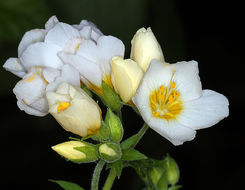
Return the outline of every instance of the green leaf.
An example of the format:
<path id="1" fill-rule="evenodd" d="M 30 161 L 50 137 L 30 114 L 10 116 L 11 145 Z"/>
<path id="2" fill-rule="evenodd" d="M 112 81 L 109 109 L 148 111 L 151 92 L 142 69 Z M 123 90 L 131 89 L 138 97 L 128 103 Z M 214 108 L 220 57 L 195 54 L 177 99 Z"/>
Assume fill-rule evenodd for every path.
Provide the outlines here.
<path id="1" fill-rule="evenodd" d="M 116 161 L 116 162 L 112 164 L 112 168 L 114 168 L 116 172 L 116 174 L 118 178 L 119 179 L 121 175 L 123 167 L 123 163 L 120 159 L 119 161 Z"/>
<path id="2" fill-rule="evenodd" d="M 122 160 L 127 161 L 133 161 L 138 160 L 147 159 L 147 157 L 145 155 L 134 149 L 127 149 L 129 150 L 125 150 L 123 151 Z"/>
<path id="3" fill-rule="evenodd" d="M 108 127 L 109 127 L 110 131 L 110 136 L 111 140 L 112 140 L 117 143 L 119 143 L 121 140 L 123 136 L 123 127 L 120 120 L 111 110 L 112 109 L 108 109 L 105 119 L 105 122 Z"/>
<path id="4" fill-rule="evenodd" d="M 138 139 L 138 135 L 136 134 L 132 136 L 122 142 L 121 145 L 122 150 L 125 150 L 131 148 L 137 143 Z"/>
<path id="5" fill-rule="evenodd" d="M 65 190 L 84 190 L 83 188 L 76 184 L 71 182 L 60 180 L 49 180 L 49 181 L 57 184 Z"/>
<path id="6" fill-rule="evenodd" d="M 120 110 L 122 106 L 123 105 L 121 100 L 117 93 L 109 86 L 106 82 L 102 81 L 102 85 L 103 99 L 107 106 L 113 110 L 114 111 L 120 111 Z"/>

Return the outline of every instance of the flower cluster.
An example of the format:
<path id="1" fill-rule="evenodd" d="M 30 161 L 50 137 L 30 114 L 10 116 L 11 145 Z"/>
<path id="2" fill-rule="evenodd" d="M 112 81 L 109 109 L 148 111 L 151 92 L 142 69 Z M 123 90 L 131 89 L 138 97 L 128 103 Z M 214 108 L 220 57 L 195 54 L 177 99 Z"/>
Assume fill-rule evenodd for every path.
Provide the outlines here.
<path id="1" fill-rule="evenodd" d="M 137 31 L 132 40 L 130 59 L 124 59 L 124 43 L 116 37 L 104 35 L 94 24 L 84 19 L 79 25 L 71 25 L 61 22 L 54 16 L 47 21 L 44 29 L 35 29 L 25 33 L 18 47 L 18 58 L 9 58 L 3 66 L 7 70 L 22 78 L 14 87 L 13 91 L 17 99 L 17 104 L 20 109 L 31 115 L 42 116 L 51 113 L 61 125 L 66 130 L 83 137 L 97 133 L 100 128 L 102 119 L 100 109 L 96 102 L 80 88 L 80 82 L 101 97 L 107 99 L 103 91 L 102 84 L 104 83 L 119 95 L 123 102 L 137 108 L 141 116 L 148 125 L 175 145 L 179 145 L 194 138 L 197 129 L 207 128 L 215 124 L 222 119 L 228 116 L 228 101 L 226 97 L 212 90 L 203 90 L 198 73 L 198 63 L 193 61 L 170 64 L 165 61 L 161 47 L 150 28 L 142 28 Z"/>

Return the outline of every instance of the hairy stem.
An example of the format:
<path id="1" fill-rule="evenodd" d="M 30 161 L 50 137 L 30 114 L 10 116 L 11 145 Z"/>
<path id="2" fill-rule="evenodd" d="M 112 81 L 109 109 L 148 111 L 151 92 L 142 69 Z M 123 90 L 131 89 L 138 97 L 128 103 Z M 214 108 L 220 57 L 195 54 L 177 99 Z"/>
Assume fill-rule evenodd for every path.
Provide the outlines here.
<path id="1" fill-rule="evenodd" d="M 110 172 L 107 178 L 107 179 L 103 188 L 103 190 L 110 190 L 116 177 L 116 173 L 114 169 L 112 168 L 111 167 Z"/>
<path id="2" fill-rule="evenodd" d="M 105 161 L 101 160 L 97 163 L 97 164 L 94 170 L 94 171 L 91 184 L 91 190 L 98 190 L 98 189 L 100 174 L 105 164 Z"/>

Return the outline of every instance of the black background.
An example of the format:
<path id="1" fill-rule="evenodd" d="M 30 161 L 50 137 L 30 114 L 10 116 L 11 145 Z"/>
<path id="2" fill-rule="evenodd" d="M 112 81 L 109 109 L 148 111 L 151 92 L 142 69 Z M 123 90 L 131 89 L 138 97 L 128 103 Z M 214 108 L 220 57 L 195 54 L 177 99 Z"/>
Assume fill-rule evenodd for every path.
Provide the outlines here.
<path id="1" fill-rule="evenodd" d="M 2 64 L 10 57 L 16 57 L 18 44 L 25 31 L 37 27 L 42 28 L 49 16 L 56 15 L 62 21 L 72 24 L 78 23 L 82 19 L 87 19 L 92 21 L 106 34 L 114 35 L 122 40 L 126 46 L 126 58 L 130 54 L 130 41 L 137 29 L 150 26 L 162 47 L 166 61 L 173 63 L 184 60 L 195 60 L 199 62 L 200 77 L 202 81 L 203 89 L 211 89 L 219 92 L 227 96 L 230 102 L 230 116 L 211 128 L 198 131 L 196 138 L 192 141 L 176 147 L 152 130 L 149 130 L 137 147 L 141 151 L 150 157 L 160 159 L 168 152 L 179 164 L 181 175 L 179 184 L 183 185 L 183 190 L 232 189 L 241 189 L 245 186 L 244 177 L 245 166 L 243 153 L 245 144 L 243 131 L 244 105 L 243 63 L 244 39 L 242 28 L 244 24 L 243 12 L 241 4 L 235 1 L 188 1 L 168 0 L 164 1 L 152 0 L 100 0 L 79 0 L 69 1 L 61 0 L 45 1 L 36 7 L 37 11 L 32 13 L 30 4 L 39 0 L 9 0 L 9 2 L 15 3 L 20 7 L 7 9 L 4 1 L 0 0 L 0 21 L 13 22 L 25 15 L 24 19 L 28 23 L 18 24 L 14 31 L 7 25 L 2 24 L 0 31 L 0 60 Z M 0 147 L 0 185 L 1 189 L 35 189 L 39 190 L 60 189 L 57 185 L 48 182 L 48 179 L 61 179 L 76 182 L 86 189 L 89 189 L 94 163 L 78 165 L 68 162 L 58 156 L 50 147 L 68 139 L 72 134 L 65 132 L 50 115 L 42 118 L 27 115 L 17 108 L 15 96 L 12 92 L 12 88 L 19 79 L 1 68 L 0 70 L 1 84 L 0 114 L 1 118 Z M 132 169 L 127 168 L 123 171 L 121 179 L 114 184 L 113 189 L 118 190 L 141 190 L 143 184 Z M 125 138 L 137 132 L 143 122 L 132 110 L 124 108 L 123 113 Z M 107 171 L 103 172 L 101 181 L 105 179 Z M 8 14 L 11 15 L 11 19 L 6 21 Z"/>

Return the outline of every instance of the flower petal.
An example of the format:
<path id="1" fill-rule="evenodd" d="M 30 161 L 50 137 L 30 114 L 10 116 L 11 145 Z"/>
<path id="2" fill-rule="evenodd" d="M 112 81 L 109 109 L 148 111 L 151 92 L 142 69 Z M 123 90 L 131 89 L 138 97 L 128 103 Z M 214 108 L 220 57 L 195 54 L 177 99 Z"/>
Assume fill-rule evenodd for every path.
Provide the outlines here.
<path id="1" fill-rule="evenodd" d="M 44 67 L 42 71 L 42 74 L 45 80 L 49 83 L 53 82 L 54 81 L 56 77 L 60 76 L 61 73 L 60 70 L 49 67 Z"/>
<path id="2" fill-rule="evenodd" d="M 185 102 L 183 104 L 184 110 L 183 108 L 183 113 L 177 118 L 179 122 L 194 129 L 200 129 L 210 127 L 214 125 L 229 115 L 229 107 L 228 109 L 229 104 L 228 99 L 223 95 L 214 91 L 210 90 L 203 90 L 200 98 L 191 101 Z"/>
<path id="3" fill-rule="evenodd" d="M 21 61 L 17 58 L 9 58 L 5 63 L 3 66 L 3 68 L 4 68 L 8 71 L 16 75 L 17 76 L 22 78 L 26 73 L 24 68 L 20 62 Z"/>
<path id="4" fill-rule="evenodd" d="M 22 100 L 25 104 L 29 105 L 33 103 L 40 98 L 43 97 L 45 91 L 46 85 L 45 81 L 38 75 L 34 73 L 29 73 L 21 80 L 17 83 L 13 90 L 13 91 L 16 96 L 18 100 Z"/>
<path id="5" fill-rule="evenodd" d="M 83 43 L 80 46 L 77 52 L 78 55 L 83 57 L 87 59 L 88 60 L 93 61 L 99 66 L 102 71 L 103 75 L 110 75 L 111 72 L 110 63 L 111 58 L 115 56 L 119 56 L 124 57 L 124 52 L 125 48 L 124 45 L 121 40 L 118 39 L 112 36 L 101 36 L 98 40 L 97 45 L 92 41 L 91 40 L 87 40 Z"/>
<path id="6" fill-rule="evenodd" d="M 64 48 L 65 45 L 70 39 L 75 38 L 79 38 L 80 36 L 79 31 L 70 25 L 68 24 L 59 22 L 51 29 L 50 29 L 45 38 L 45 43 L 48 43 L 55 44 L 61 47 L 62 48 Z"/>
<path id="7" fill-rule="evenodd" d="M 28 46 L 32 44 L 37 42 L 41 42 L 44 41 L 45 35 L 46 34 L 45 30 L 41 29 L 34 29 L 32 30 L 31 30 L 25 33 L 18 47 L 18 56 L 20 57 L 24 51 L 25 51 Z"/>
<path id="8" fill-rule="evenodd" d="M 39 116 L 41 117 L 46 115 L 49 113 L 44 112 L 46 113 L 37 110 L 25 104 L 20 100 L 19 101 L 18 99 L 17 104 L 20 110 L 24 111 L 28 114 L 30 115 Z"/>
<path id="9" fill-rule="evenodd" d="M 78 70 L 80 74 L 88 80 L 95 85 L 99 87 L 101 86 L 102 76 L 101 70 L 100 69 L 95 63 L 80 56 L 66 53 L 65 52 L 61 52 L 58 54 L 62 61 L 71 65 Z"/>
<path id="10" fill-rule="evenodd" d="M 187 62 L 183 61 L 182 62 L 178 62 L 175 64 L 171 64 L 171 65 L 175 70 L 176 68 L 176 72 L 173 79 L 175 81 L 177 90 L 179 91 L 181 95 L 181 99 L 184 101 L 187 101 L 195 99 L 200 97 L 202 92 L 202 87 L 199 75 L 198 64 L 196 61 L 191 61 Z"/>
<path id="11" fill-rule="evenodd" d="M 70 65 L 66 64 L 62 67 L 61 76 L 56 78 L 56 80 L 48 85 L 46 89 L 47 92 L 56 90 L 60 83 L 61 84 L 62 82 L 66 82 L 72 85 L 76 86 L 80 86 L 80 79 L 79 72 L 73 67 Z"/>
<path id="12" fill-rule="evenodd" d="M 194 139 L 196 134 L 196 131 L 181 124 L 176 121 L 168 121 L 161 119 L 155 118 L 151 118 L 147 123 L 151 128 L 171 142 L 171 143 L 175 145 L 175 146 L 180 145 L 187 141 L 190 141 Z"/>
<path id="13" fill-rule="evenodd" d="M 45 25 L 45 29 L 48 31 L 54 27 L 58 22 L 59 24 L 59 21 L 56 16 L 51 16 L 53 17 L 50 17 L 48 21 L 47 21 Z"/>
<path id="14" fill-rule="evenodd" d="M 54 44 L 49 44 L 41 42 L 37 42 L 37 43 L 31 45 L 25 50 L 20 58 L 21 62 L 24 66 L 26 70 L 33 66 L 43 66 L 50 67 L 58 69 L 62 67 L 63 65 L 62 61 L 58 58 L 57 53 L 57 52 L 61 51 L 61 48 L 58 46 Z"/>

